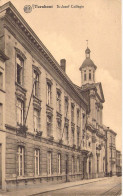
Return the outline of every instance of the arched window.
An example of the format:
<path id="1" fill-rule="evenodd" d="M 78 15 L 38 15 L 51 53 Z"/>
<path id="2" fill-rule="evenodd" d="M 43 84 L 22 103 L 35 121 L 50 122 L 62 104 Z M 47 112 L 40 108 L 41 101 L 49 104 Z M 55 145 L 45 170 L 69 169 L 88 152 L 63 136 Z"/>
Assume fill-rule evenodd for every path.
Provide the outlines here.
<path id="1" fill-rule="evenodd" d="M 84 72 L 84 81 L 86 81 L 86 69 Z"/>

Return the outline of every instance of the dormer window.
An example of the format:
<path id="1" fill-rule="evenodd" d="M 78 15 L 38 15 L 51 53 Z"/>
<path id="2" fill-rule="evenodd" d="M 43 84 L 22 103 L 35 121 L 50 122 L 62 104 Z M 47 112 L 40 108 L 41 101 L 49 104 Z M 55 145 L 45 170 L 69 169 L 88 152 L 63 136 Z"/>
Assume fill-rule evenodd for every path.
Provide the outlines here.
<path id="1" fill-rule="evenodd" d="M 23 70 L 24 62 L 23 58 L 19 55 L 17 53 L 16 62 L 16 82 L 21 85 L 23 84 Z"/>

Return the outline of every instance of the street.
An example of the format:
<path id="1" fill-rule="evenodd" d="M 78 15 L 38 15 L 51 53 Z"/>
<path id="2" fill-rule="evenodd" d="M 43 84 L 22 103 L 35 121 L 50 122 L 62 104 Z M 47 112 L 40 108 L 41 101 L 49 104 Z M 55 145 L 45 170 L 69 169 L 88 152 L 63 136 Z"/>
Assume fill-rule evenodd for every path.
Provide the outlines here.
<path id="1" fill-rule="evenodd" d="M 111 196 L 110 195 L 114 196 L 121 195 L 121 186 L 122 184 L 121 179 L 122 181 L 121 177 L 111 177 L 113 178 L 109 178 L 111 179 L 95 182 L 93 182 L 88 184 L 80 185 L 68 188 L 58 190 L 45 193 L 39 194 L 36 195 L 39 196 L 63 196 L 74 196 L 95 195 L 101 196 L 100 195 L 106 196 L 105 195 Z"/>

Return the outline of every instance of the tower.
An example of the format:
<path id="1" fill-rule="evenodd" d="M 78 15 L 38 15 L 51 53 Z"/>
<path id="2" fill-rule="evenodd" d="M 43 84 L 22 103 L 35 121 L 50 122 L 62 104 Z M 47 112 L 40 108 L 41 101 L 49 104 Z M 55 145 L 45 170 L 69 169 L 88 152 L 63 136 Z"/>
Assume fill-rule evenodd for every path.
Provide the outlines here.
<path id="1" fill-rule="evenodd" d="M 79 69 L 81 72 L 81 86 L 86 84 L 90 84 L 95 83 L 95 71 L 97 67 L 96 66 L 92 60 L 90 58 L 90 52 L 91 52 L 89 48 L 88 49 L 88 45 L 85 51 L 85 59 L 80 68 Z"/>

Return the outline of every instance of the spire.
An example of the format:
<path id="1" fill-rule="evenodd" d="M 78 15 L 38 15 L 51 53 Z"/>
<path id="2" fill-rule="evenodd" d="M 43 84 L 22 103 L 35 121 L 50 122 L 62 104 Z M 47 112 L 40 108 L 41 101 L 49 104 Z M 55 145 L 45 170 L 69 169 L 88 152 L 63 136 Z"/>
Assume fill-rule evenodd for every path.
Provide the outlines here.
<path id="1" fill-rule="evenodd" d="M 90 52 L 91 52 L 89 48 L 88 47 L 88 40 L 86 40 L 87 44 L 87 47 L 85 51 L 85 56 L 86 58 L 90 58 Z"/>

